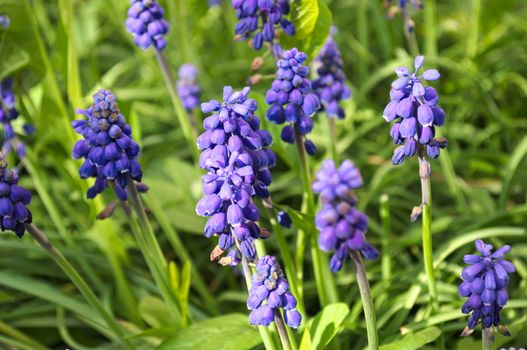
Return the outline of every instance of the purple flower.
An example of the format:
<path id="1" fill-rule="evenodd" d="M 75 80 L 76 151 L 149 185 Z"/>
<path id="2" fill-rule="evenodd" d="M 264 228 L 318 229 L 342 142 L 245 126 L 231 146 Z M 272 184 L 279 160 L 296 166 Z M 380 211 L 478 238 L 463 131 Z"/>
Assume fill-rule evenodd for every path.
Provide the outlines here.
<path id="1" fill-rule="evenodd" d="M 276 29 L 279 25 L 287 36 L 295 35 L 295 26 L 288 20 L 284 17 L 290 13 L 289 0 L 232 0 L 232 6 L 236 11 L 236 16 L 239 20 L 235 28 L 235 33 L 239 39 L 247 39 L 253 35 L 252 42 L 253 49 L 261 50 L 264 41 L 273 44 L 276 34 Z"/>
<path id="2" fill-rule="evenodd" d="M 345 116 L 344 111 L 339 104 L 341 100 L 351 98 L 351 91 L 346 84 L 346 77 L 343 69 L 343 63 L 340 52 L 331 34 L 315 61 L 318 67 L 317 72 L 319 78 L 313 81 L 313 88 L 320 100 L 323 108 L 329 117 L 343 119 Z"/>
<path id="3" fill-rule="evenodd" d="M 269 326 L 274 319 L 276 314 L 283 310 L 284 318 L 286 325 L 292 328 L 299 328 L 302 318 L 301 314 L 296 310 L 297 300 L 290 291 L 288 283 L 275 256 L 267 256 L 260 257 L 256 264 L 256 272 L 252 278 L 252 285 L 249 291 L 249 296 L 247 300 L 248 309 L 252 310 L 249 317 L 250 323 L 254 325 Z"/>
<path id="4" fill-rule="evenodd" d="M 7 29 L 10 25 L 10 18 L 6 15 L 0 15 L 0 27 L 4 29 Z"/>
<path id="5" fill-rule="evenodd" d="M 5 157 L 14 146 L 16 153 L 20 159 L 25 156 L 25 147 L 18 137 L 16 137 L 14 129 L 11 123 L 18 118 L 19 114 L 15 106 L 15 96 L 12 89 L 13 80 L 10 77 L 0 82 L 0 123 L 2 124 L 4 132 L 4 139 L 0 150 Z"/>
<path id="6" fill-rule="evenodd" d="M 286 211 L 281 211 L 277 213 L 277 219 L 279 224 L 283 227 L 287 228 L 291 228 L 292 222 L 291 218 L 290 217 L 287 213 Z"/>
<path id="7" fill-rule="evenodd" d="M 201 90 L 197 80 L 198 72 L 195 66 L 187 63 L 180 66 L 178 73 L 179 80 L 177 82 L 178 93 L 181 99 L 184 108 L 189 112 L 195 109 L 200 104 L 200 100 Z"/>
<path id="8" fill-rule="evenodd" d="M 307 58 L 306 54 L 295 48 L 282 53 L 282 59 L 279 59 L 276 64 L 277 68 L 276 77 L 266 95 L 265 100 L 270 106 L 266 114 L 267 119 L 278 124 L 288 123 L 283 129 L 281 137 L 283 141 L 294 144 L 295 140 L 294 134 L 296 129 L 305 139 L 304 143 L 306 151 L 310 154 L 314 154 L 316 149 L 314 144 L 304 137 L 311 132 L 313 128 L 313 123 L 312 116 L 320 107 L 320 101 L 316 94 L 313 93 L 311 83 L 307 77 L 309 73 L 309 68 L 303 64 Z"/>
<path id="9" fill-rule="evenodd" d="M 504 326 L 500 326 L 500 312 L 507 302 L 509 298 L 507 288 L 509 281 L 509 274 L 515 271 L 515 266 L 510 262 L 504 259 L 505 254 L 510 250 L 510 246 L 507 245 L 492 252 L 493 246 L 489 244 L 485 244 L 482 240 L 476 240 L 475 245 L 480 255 L 465 255 L 463 261 L 471 266 L 464 267 L 461 274 L 463 281 L 459 287 L 459 292 L 460 296 L 469 298 L 462 306 L 462 312 L 465 314 L 471 314 L 468 320 L 468 324 L 461 336 L 469 336 L 481 319 L 483 329 L 497 327 L 500 332 L 507 335 L 508 332 Z"/>
<path id="10" fill-rule="evenodd" d="M 269 147 L 272 142 L 272 137 L 266 130 L 260 130 L 260 120 L 254 114 L 257 108 L 256 100 L 247 98 L 251 88 L 246 87 L 241 91 L 233 92 L 232 87 L 224 87 L 223 102 L 213 100 L 201 104 L 202 112 L 213 114 L 206 118 L 203 123 L 205 130 L 197 139 L 198 148 L 202 151 L 200 158 L 200 166 L 208 171 L 202 178 L 202 187 L 204 196 L 197 204 L 196 211 L 198 215 L 209 217 L 205 227 L 206 237 L 219 236 L 219 249 L 225 251 L 237 244 L 243 255 L 250 259 L 254 259 L 256 255 L 254 239 L 261 238 L 260 229 L 256 223 L 259 219 L 259 209 L 252 201 L 253 195 L 264 199 L 269 196 L 268 187 L 272 180 L 269 168 L 276 164 L 276 156 Z"/>
<path id="11" fill-rule="evenodd" d="M 163 50 L 167 43 L 164 37 L 168 34 L 169 28 L 169 24 L 164 18 L 164 9 L 158 4 L 156 0 L 130 0 L 131 5 L 128 11 L 128 17 L 126 21 L 126 27 L 129 32 L 133 34 L 134 43 L 139 47 L 146 50 L 152 45 L 157 50 Z"/>
<path id="12" fill-rule="evenodd" d="M 31 202 L 31 192 L 22 187 L 18 186 L 18 176 L 15 172 L 8 170 L 8 164 L 4 159 L 0 159 L 0 227 L 1 231 L 9 230 L 14 232 L 18 237 L 22 237 L 25 231 L 25 225 L 32 222 L 32 217 L 31 213 L 26 206 Z"/>
<path id="13" fill-rule="evenodd" d="M 316 226 L 320 233 L 318 241 L 321 249 L 325 251 L 335 251 L 330 261 L 330 268 L 334 273 L 340 270 L 345 260 L 349 258 L 350 250 L 360 251 L 366 259 L 374 259 L 378 257 L 378 251 L 367 242 L 365 236 L 368 226 L 368 217 L 355 208 L 357 200 L 352 191 L 362 186 L 363 182 L 359 171 L 350 160 L 343 161 L 339 168 L 335 167 L 333 160 L 325 160 L 316 176 L 316 180 L 312 186 L 315 193 L 319 193 L 322 207 L 315 217 Z"/>
<path id="14" fill-rule="evenodd" d="M 126 122 L 124 117 L 120 112 L 115 96 L 111 91 L 102 89 L 93 96 L 94 103 L 86 110 L 77 109 L 76 113 L 84 115 L 86 119 L 73 121 L 72 126 L 77 133 L 84 137 L 74 145 L 72 153 L 74 159 L 85 159 L 79 170 L 80 177 L 84 179 L 92 177 L 96 179 L 94 184 L 87 192 L 87 198 L 93 198 L 100 193 L 111 183 L 119 199 L 125 201 L 128 197 L 126 186 L 130 180 L 140 182 L 142 177 L 142 170 L 137 158 L 140 153 L 140 146 L 133 140 L 131 127 Z"/>
<path id="15" fill-rule="evenodd" d="M 220 4 L 220 0 L 209 0 L 208 2 L 210 7 L 215 6 L 219 6 Z"/>
<path id="16" fill-rule="evenodd" d="M 440 75 L 438 71 L 434 69 L 425 70 L 422 75 L 417 75 L 418 70 L 423 66 L 424 56 L 417 56 L 414 63 L 415 70 L 411 75 L 407 67 L 400 67 L 395 70 L 398 77 L 392 84 L 390 95 L 391 100 L 384 109 L 383 118 L 388 122 L 395 121 L 391 129 L 390 134 L 395 144 L 404 144 L 404 148 L 398 147 L 394 152 L 392 159 L 394 165 L 402 164 L 406 158 L 417 154 L 421 157 L 425 157 L 425 151 L 429 158 L 438 158 L 441 149 L 447 146 L 447 140 L 434 138 L 436 126 L 443 126 L 445 114 L 442 108 L 438 106 L 438 92 L 432 87 L 422 85 L 424 80 L 430 81 L 439 79 Z"/>

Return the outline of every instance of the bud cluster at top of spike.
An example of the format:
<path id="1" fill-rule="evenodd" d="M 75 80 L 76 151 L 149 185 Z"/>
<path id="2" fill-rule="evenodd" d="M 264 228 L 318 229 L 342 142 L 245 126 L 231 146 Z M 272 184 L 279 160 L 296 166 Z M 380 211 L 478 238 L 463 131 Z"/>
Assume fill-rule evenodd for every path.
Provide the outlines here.
<path id="1" fill-rule="evenodd" d="M 329 262 L 331 271 L 336 272 L 340 270 L 345 260 L 349 258 L 350 250 L 360 251 L 368 259 L 374 259 L 378 257 L 378 251 L 367 242 L 365 236 L 368 226 L 368 217 L 355 207 L 357 200 L 352 191 L 362 186 L 363 182 L 359 171 L 350 160 L 343 161 L 338 170 L 332 160 L 325 160 L 316 175 L 316 179 L 312 186 L 315 193 L 319 193 L 322 206 L 321 210 L 316 214 L 315 220 L 316 226 L 320 233 L 318 241 L 321 249 L 325 251 L 336 251 Z"/>
<path id="2" fill-rule="evenodd" d="M 125 24 L 128 31 L 133 34 L 133 40 L 136 45 L 143 49 L 147 49 L 152 46 L 157 50 L 163 50 L 167 43 L 165 37 L 168 33 L 169 29 L 169 24 L 164 18 L 164 9 L 158 4 L 156 0 L 131 0 L 131 5 L 128 11 L 128 17 Z"/>
<path id="3" fill-rule="evenodd" d="M 405 29 L 408 33 L 412 33 L 415 29 L 415 25 L 414 21 L 410 18 L 410 10 L 409 5 L 414 9 L 419 10 L 423 8 L 423 4 L 422 0 L 395 0 L 397 1 L 390 0 L 386 0 L 385 5 L 388 9 L 388 18 L 394 18 L 396 13 L 401 12 L 402 14 Z M 395 1 L 398 4 L 394 4 Z"/>
<path id="4" fill-rule="evenodd" d="M 31 192 L 24 188 L 18 185 L 18 175 L 14 172 L 8 169 L 8 164 L 4 159 L 0 159 L 0 228 L 2 231 L 9 230 L 14 232 L 18 237 L 22 237 L 25 231 L 25 224 L 28 224 L 32 222 L 32 217 L 31 213 L 26 206 L 31 202 Z"/>
<path id="5" fill-rule="evenodd" d="M 252 283 L 247 301 L 247 305 L 251 312 L 249 318 L 251 325 L 269 326 L 275 318 L 275 313 L 279 312 L 283 309 L 285 324 L 292 328 L 297 328 L 301 325 L 302 315 L 296 310 L 297 300 L 290 291 L 288 283 L 275 256 L 266 256 L 260 257 L 256 264 L 256 272 L 252 277 Z"/>
<path id="6" fill-rule="evenodd" d="M 247 97 L 251 89 L 247 87 L 240 91 L 233 92 L 232 87 L 228 86 L 224 88 L 223 102 L 213 100 L 201 104 L 202 112 L 213 114 L 205 119 L 203 123 L 205 130 L 197 139 L 198 147 L 201 151 L 199 165 L 208 172 L 202 178 L 202 187 L 204 196 L 197 204 L 196 211 L 198 215 L 209 217 L 205 227 L 206 237 L 218 236 L 221 253 L 233 247 L 237 240 L 242 254 L 250 259 L 254 259 L 256 255 L 253 239 L 264 238 L 260 229 L 256 223 L 259 219 L 259 209 L 252 201 L 253 195 L 264 199 L 269 196 L 268 187 L 272 180 L 269 168 L 276 164 L 276 156 L 269 147 L 272 142 L 272 137 L 266 130 L 260 130 L 260 121 L 254 113 L 257 108 L 256 101 Z"/>
<path id="7" fill-rule="evenodd" d="M 320 107 L 320 102 L 318 96 L 312 92 L 312 86 L 310 81 L 307 77 L 309 73 L 309 68 L 302 64 L 308 59 L 306 54 L 294 48 L 282 53 L 282 58 L 278 60 L 276 64 L 277 68 L 276 77 L 266 95 L 265 100 L 270 106 L 266 114 L 267 119 L 278 124 L 289 123 L 282 130 L 281 136 L 282 140 L 288 143 L 295 143 L 295 127 L 304 138 L 304 146 L 308 154 L 313 155 L 316 153 L 316 148 L 313 142 L 305 137 L 313 130 L 313 121 L 312 116 Z"/>
<path id="8" fill-rule="evenodd" d="M 446 139 L 435 139 L 435 127 L 444 125 L 445 114 L 442 108 L 438 106 L 439 97 L 437 91 L 433 87 L 423 86 L 422 80 L 432 81 L 439 79 L 440 75 L 436 69 L 425 70 L 422 75 L 416 75 L 424 61 L 424 56 L 417 56 L 414 63 L 415 70 L 411 74 L 407 67 L 400 67 L 395 70 L 398 77 L 392 84 L 390 94 L 391 100 L 384 109 L 383 117 L 387 122 L 396 121 L 392 126 L 390 134 L 395 144 L 405 144 L 396 148 L 392 157 L 392 163 L 399 166 L 405 159 L 419 153 L 421 148 L 426 148 L 427 155 L 431 158 L 437 158 L 440 152 L 440 148 L 444 148 L 448 145 Z M 424 149 L 420 156 L 424 156 Z"/>
<path id="9" fill-rule="evenodd" d="M 120 200 L 127 200 L 128 196 L 126 186 L 130 180 L 141 181 L 142 175 L 141 167 L 137 159 L 140 153 L 140 147 L 132 138 L 132 129 L 126 122 L 124 117 L 120 112 L 115 96 L 111 91 L 102 89 L 93 95 L 93 105 L 86 110 L 78 109 L 76 112 L 87 117 L 87 119 L 73 121 L 72 126 L 77 133 L 84 137 L 74 145 L 72 154 L 74 159 L 85 158 L 84 162 L 79 169 L 80 177 L 84 179 L 92 177 L 96 179 L 95 183 L 87 192 L 87 198 L 93 198 L 103 191 L 112 182 L 116 194 Z"/>
<path id="10" fill-rule="evenodd" d="M 295 26 L 284 17 L 289 14 L 290 10 L 289 0 L 232 0 L 232 6 L 236 11 L 236 16 L 239 20 L 235 28 L 235 34 L 242 39 L 247 39 L 254 33 L 252 41 L 253 48 L 257 50 L 261 49 L 264 41 L 272 44 L 276 36 L 275 32 L 277 25 L 281 26 L 286 35 L 295 35 Z"/>
<path id="11" fill-rule="evenodd" d="M 507 334 L 506 328 L 500 325 L 500 312 L 507 302 L 509 298 L 507 288 L 509 281 L 509 274 L 515 271 L 514 265 L 508 261 L 504 259 L 505 254 L 510 250 L 510 246 L 506 245 L 492 252 L 493 246 L 489 244 L 485 244 L 482 240 L 478 240 L 474 243 L 476 248 L 481 255 L 475 255 L 469 254 L 464 256 L 464 262 L 470 265 L 462 270 L 462 277 L 463 281 L 459 287 L 459 294 L 469 299 L 462 305 L 462 312 L 466 314 L 472 313 L 468 320 L 468 324 L 462 335 L 470 335 L 481 319 L 483 329 L 497 327 L 500 332 Z"/>
<path id="12" fill-rule="evenodd" d="M 323 110 L 327 113 L 328 117 L 343 119 L 345 116 L 344 111 L 339 104 L 341 100 L 347 99 L 351 97 L 351 90 L 346 84 L 346 77 L 343 68 L 343 63 L 340 51 L 331 34 L 314 62 L 317 64 L 317 70 L 318 78 L 312 82 L 314 91 L 320 99 Z"/>
<path id="13" fill-rule="evenodd" d="M 181 65 L 178 71 L 178 79 L 177 84 L 178 94 L 185 109 L 190 112 L 200 105 L 200 101 L 201 89 L 198 83 L 198 72 L 196 67 L 192 64 L 187 63 L 182 65 Z"/>

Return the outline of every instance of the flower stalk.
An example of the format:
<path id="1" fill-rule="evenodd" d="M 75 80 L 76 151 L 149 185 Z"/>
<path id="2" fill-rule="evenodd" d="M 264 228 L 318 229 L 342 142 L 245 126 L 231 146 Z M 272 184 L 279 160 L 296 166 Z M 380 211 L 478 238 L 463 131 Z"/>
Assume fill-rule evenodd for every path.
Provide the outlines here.
<path id="1" fill-rule="evenodd" d="M 489 329 L 484 328 L 486 329 L 482 329 L 482 350 L 491 350 L 492 340 L 492 336 L 491 331 L 489 331 Z"/>

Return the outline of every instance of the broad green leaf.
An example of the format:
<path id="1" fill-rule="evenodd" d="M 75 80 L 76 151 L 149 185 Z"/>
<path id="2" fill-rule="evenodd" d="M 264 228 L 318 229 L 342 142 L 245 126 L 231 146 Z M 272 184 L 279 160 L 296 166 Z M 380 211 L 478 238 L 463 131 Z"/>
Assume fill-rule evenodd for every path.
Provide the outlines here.
<path id="1" fill-rule="evenodd" d="M 241 350 L 250 349 L 260 344 L 262 341 L 256 328 L 249 325 L 247 315 L 237 314 L 231 314 L 214 318 L 192 325 L 192 326 L 178 331 L 176 335 L 162 343 L 156 350 L 171 350 L 175 349 L 182 350 L 208 350 L 212 349 L 217 350 L 228 350 L 232 349 Z"/>
<path id="2" fill-rule="evenodd" d="M 499 204 L 501 208 L 505 208 L 506 201 L 509 196 L 512 182 L 516 174 L 517 170 L 523 161 L 525 161 L 527 153 L 527 136 L 522 139 L 522 140 L 515 149 L 506 167 L 504 172 L 504 176 L 502 184 L 502 188 L 499 200 Z"/>
<path id="3" fill-rule="evenodd" d="M 347 304 L 341 303 L 334 303 L 326 306 L 309 324 L 312 349 L 325 349 L 326 345 L 333 339 L 338 332 L 342 324 L 348 315 L 349 313 L 349 308 Z"/>
<path id="4" fill-rule="evenodd" d="M 2 15 L 7 15 L 10 19 L 10 26 L 6 29 L 0 31 L 0 81 L 18 71 L 22 72 L 21 76 L 24 81 L 24 87 L 30 87 L 37 83 L 45 75 L 45 66 L 43 56 L 43 48 L 39 38 L 34 17 L 28 0 L 0 0 L 0 7 Z"/>
<path id="5" fill-rule="evenodd" d="M 411 333 L 406 335 L 401 339 L 380 347 L 380 350 L 412 350 L 419 349 L 423 346 L 432 342 L 438 338 L 441 334 L 441 330 L 436 327 L 431 327 L 416 333 Z"/>
<path id="6" fill-rule="evenodd" d="M 150 296 L 147 296 L 141 300 L 139 304 L 139 311 L 142 318 L 149 325 L 154 328 L 159 328 L 172 325 L 173 323 L 170 315 L 164 302 L 158 298 Z"/>
<path id="7" fill-rule="evenodd" d="M 307 326 L 304 332 L 300 343 L 299 350 L 309 350 L 313 349 L 311 338 L 310 330 L 309 326 Z"/>
<path id="8" fill-rule="evenodd" d="M 324 45 L 330 33 L 332 22 L 332 14 L 328 6 L 324 3 L 319 3 L 319 13 L 314 29 L 309 37 L 305 41 L 303 49 L 310 59 L 314 59 L 318 54 Z"/>
<path id="9" fill-rule="evenodd" d="M 315 27 L 319 14 L 319 0 L 301 0 L 294 2 L 292 10 L 292 22 L 294 23 L 296 30 L 295 36 L 299 39 L 304 39 L 308 37 L 313 31 Z"/>
<path id="10" fill-rule="evenodd" d="M 300 212 L 287 206 L 283 206 L 275 204 L 273 205 L 281 210 L 286 211 L 290 216 L 294 226 L 301 229 L 305 232 L 314 232 L 315 228 L 314 218 L 311 216 Z"/>
<path id="11" fill-rule="evenodd" d="M 157 338 L 166 338 L 176 334 L 177 330 L 176 328 L 168 327 L 162 327 L 160 328 L 151 328 L 136 334 L 126 337 L 127 339 L 142 338 L 150 337 Z"/>

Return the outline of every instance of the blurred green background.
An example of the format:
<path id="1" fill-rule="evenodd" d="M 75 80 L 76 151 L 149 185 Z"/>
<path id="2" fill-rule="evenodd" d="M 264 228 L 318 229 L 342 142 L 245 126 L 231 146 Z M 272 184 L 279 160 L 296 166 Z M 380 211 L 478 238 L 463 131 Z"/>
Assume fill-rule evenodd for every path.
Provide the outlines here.
<path id="1" fill-rule="evenodd" d="M 338 153 L 353 160 L 361 171 L 366 185 L 358 191 L 359 207 L 370 216 L 370 239 L 381 251 L 382 259 L 367 264 L 376 307 L 382 345 L 401 338 L 401 333 L 437 326 L 445 349 L 479 349 L 479 336 L 463 339 L 458 337 L 467 319 L 459 311 L 463 301 L 457 294 L 463 255 L 474 251 L 473 240 L 481 237 L 497 245 L 511 244 L 510 257 L 518 269 L 509 282 L 511 299 L 501 318 L 511 331 L 512 338 L 496 337 L 497 345 L 523 346 L 527 345 L 527 132 L 527 3 L 523 0 L 425 0 L 424 10 L 410 12 L 416 26 L 416 35 L 427 68 L 436 67 L 442 78 L 432 84 L 440 93 L 440 103 L 447 116 L 441 134 L 449 139 L 448 151 L 432 162 L 433 234 L 441 304 L 440 316 L 428 317 L 426 285 L 422 267 L 420 224 L 408 222 L 412 207 L 421 203 L 416 158 L 396 167 L 391 164 L 392 143 L 382 115 L 396 66 L 411 65 L 400 14 L 388 20 L 382 0 L 322 0 L 330 9 L 354 99 L 345 101 L 346 119 L 338 122 Z M 139 340 L 146 350 L 182 331 L 170 328 L 153 282 L 129 232 L 124 215 L 118 210 L 111 220 L 96 222 L 95 215 L 114 197 L 110 191 L 96 201 L 87 202 L 84 193 L 89 185 L 77 177 L 78 163 L 69 158 L 76 137 L 68 124 L 75 118 L 74 109 L 87 107 L 94 91 L 100 88 L 112 88 L 143 149 L 141 161 L 150 190 L 145 198 L 165 254 L 181 271 L 186 256 L 203 277 L 212 299 L 205 302 L 193 283 L 188 300 L 192 319 L 196 322 L 221 314 L 246 313 L 245 292 L 240 273 L 208 261 L 213 242 L 202 236 L 204 220 L 195 215 L 194 207 L 201 194 L 200 175 L 181 132 L 153 52 L 137 49 L 124 25 L 129 4 L 127 0 L 0 0 L 0 12 L 11 16 L 10 29 L 0 33 L 0 77 L 13 76 L 20 117 L 15 127 L 20 132 L 24 120 L 36 126 L 36 135 L 24 138 L 29 155 L 21 166 L 21 183 L 35 194 L 31 208 L 34 220 L 78 267 L 104 302 L 133 333 L 151 328 L 165 330 Z M 6 232 L 0 240 L 0 347 L 37 349 L 32 341 L 53 349 L 112 348 L 93 324 L 97 317 L 46 254 L 27 237 L 20 239 Z M 234 42 L 235 15 L 228 0 L 219 7 L 209 7 L 206 0 L 162 0 L 171 27 L 166 54 L 175 73 L 181 63 L 190 62 L 198 66 L 204 101 L 220 98 L 224 84 L 242 88 L 253 73 L 249 67 L 254 58 L 263 54 L 265 63 L 258 73 L 266 75 L 274 73 L 272 57 L 251 49 L 245 42 Z M 362 349 L 366 344 L 361 304 L 350 266 L 336 276 L 343 303 L 337 310 L 343 317 L 332 325 L 342 349 Z M 293 147 L 281 144 L 278 126 L 263 124 L 274 134 L 278 165 L 273 171 L 272 197 L 275 202 L 299 209 L 302 196 Z M 318 155 L 310 161 L 313 172 L 330 153 L 327 117 L 319 112 L 312 140 L 318 145 Z M 305 304 L 311 317 L 320 310 L 309 261 L 306 265 Z M 253 97 L 259 101 L 259 116 L 264 119 L 266 106 L 262 99 L 271 81 L 265 79 L 253 86 Z M 277 253 L 276 242 L 272 237 L 265 243 L 269 252 Z M 177 250 L 176 234 L 181 238 L 189 256 Z M 381 218 L 381 197 L 385 200 L 384 211 L 392 221 Z M 285 231 L 290 244 L 294 242 L 295 229 Z M 270 227 L 266 216 L 261 226 Z M 137 304 L 125 302 L 130 295 Z"/>

